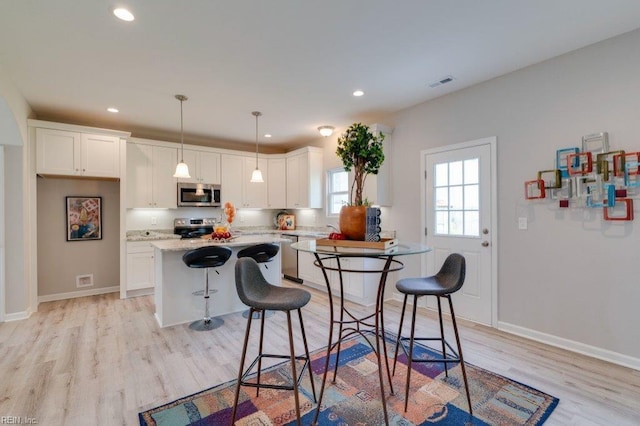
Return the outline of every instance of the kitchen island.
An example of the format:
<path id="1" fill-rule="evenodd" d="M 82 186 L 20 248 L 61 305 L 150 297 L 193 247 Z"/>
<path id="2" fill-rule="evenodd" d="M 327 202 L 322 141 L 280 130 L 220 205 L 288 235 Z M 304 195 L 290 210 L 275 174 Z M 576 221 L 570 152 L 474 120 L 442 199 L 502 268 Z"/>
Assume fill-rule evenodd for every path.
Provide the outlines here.
<path id="1" fill-rule="evenodd" d="M 161 327 L 166 327 L 194 321 L 202 318 L 204 314 L 204 300 L 202 296 L 194 296 L 194 292 L 203 290 L 205 277 L 204 269 L 188 268 L 181 259 L 185 252 L 196 248 L 213 245 L 228 247 L 232 250 L 232 255 L 225 265 L 215 269 L 218 273 L 211 270 L 209 274 L 209 286 L 218 291 L 210 297 L 210 312 L 212 317 L 243 311 L 248 308 L 238 299 L 235 283 L 235 265 L 238 251 L 249 246 L 264 243 L 283 244 L 289 241 L 275 234 L 260 234 L 256 235 L 244 235 L 227 242 L 215 242 L 211 240 L 199 239 L 171 240 L 154 241 L 155 282 L 154 295 L 156 319 Z M 274 259 L 261 269 L 267 281 L 275 285 L 281 285 L 281 249 Z"/>

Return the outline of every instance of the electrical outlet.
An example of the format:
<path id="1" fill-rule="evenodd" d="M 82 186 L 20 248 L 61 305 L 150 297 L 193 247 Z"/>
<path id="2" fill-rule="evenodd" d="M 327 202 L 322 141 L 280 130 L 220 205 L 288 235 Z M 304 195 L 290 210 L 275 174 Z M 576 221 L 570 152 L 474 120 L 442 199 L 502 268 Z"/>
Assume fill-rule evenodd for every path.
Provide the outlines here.
<path id="1" fill-rule="evenodd" d="M 149 219 L 151 220 L 151 225 L 157 225 L 157 217 L 153 216 Z"/>
<path id="2" fill-rule="evenodd" d="M 317 217 L 316 213 L 313 213 L 312 216 L 312 220 L 315 225 L 317 222 Z"/>
<path id="3" fill-rule="evenodd" d="M 528 226 L 528 221 L 526 217 L 519 217 L 518 220 L 518 229 L 523 230 L 527 230 Z"/>
<path id="4" fill-rule="evenodd" d="M 242 214 L 239 215 L 240 221 L 240 222 L 244 222 L 244 215 Z"/>

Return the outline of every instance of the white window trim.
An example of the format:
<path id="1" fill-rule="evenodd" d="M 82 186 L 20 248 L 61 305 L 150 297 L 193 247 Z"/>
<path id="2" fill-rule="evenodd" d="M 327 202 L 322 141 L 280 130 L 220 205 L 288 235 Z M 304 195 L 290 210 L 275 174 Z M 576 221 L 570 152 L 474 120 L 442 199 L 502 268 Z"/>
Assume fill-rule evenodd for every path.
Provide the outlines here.
<path id="1" fill-rule="evenodd" d="M 349 173 L 342 167 L 335 167 L 337 168 L 328 169 L 326 173 L 326 185 L 327 191 L 325 199 L 326 199 L 326 213 L 327 217 L 338 217 L 340 213 L 331 213 L 331 203 L 332 195 L 339 194 L 346 194 L 348 200 L 349 194 L 349 186 L 346 191 L 340 191 L 332 192 L 332 186 L 331 184 L 332 180 L 332 176 L 336 173 L 345 172 L 349 178 Z"/>

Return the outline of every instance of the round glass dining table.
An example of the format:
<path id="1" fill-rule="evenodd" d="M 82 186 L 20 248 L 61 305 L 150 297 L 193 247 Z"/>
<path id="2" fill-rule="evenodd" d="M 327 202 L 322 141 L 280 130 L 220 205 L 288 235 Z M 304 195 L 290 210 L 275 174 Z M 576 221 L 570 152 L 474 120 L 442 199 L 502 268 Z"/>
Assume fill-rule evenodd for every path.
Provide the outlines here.
<path id="1" fill-rule="evenodd" d="M 384 386 L 382 361 L 384 357 L 390 392 L 394 393 L 388 359 L 384 325 L 384 294 L 388 274 L 403 269 L 404 265 L 397 257 L 426 253 L 432 250 L 429 246 L 417 243 L 394 241 L 390 248 L 380 249 L 346 246 L 341 245 L 358 245 L 357 242 L 340 242 L 319 244 L 317 240 L 307 240 L 290 244 L 291 248 L 303 252 L 312 253 L 315 257 L 314 265 L 321 269 L 324 277 L 329 300 L 330 315 L 328 343 L 321 389 L 314 418 L 313 424 L 317 424 L 325 388 L 331 352 L 337 348 L 335 359 L 333 383 L 335 383 L 339 361 L 341 344 L 344 340 L 357 334 L 364 336 L 369 335 L 375 336 L 375 346 L 367 339 L 377 358 L 381 400 L 383 409 L 385 424 L 389 424 Z M 360 315 L 354 313 L 345 305 L 343 273 L 379 274 L 375 307 L 371 313 Z M 343 258 L 365 258 L 362 268 L 343 267 Z M 337 286 L 333 287 L 329 276 L 337 277 Z M 339 316 L 335 315 L 336 302 L 339 302 Z M 339 287 L 339 294 L 334 295 L 332 289 Z M 337 337 L 334 342 L 334 330 L 337 326 L 338 330 Z M 338 274 L 330 274 L 333 270 Z"/>

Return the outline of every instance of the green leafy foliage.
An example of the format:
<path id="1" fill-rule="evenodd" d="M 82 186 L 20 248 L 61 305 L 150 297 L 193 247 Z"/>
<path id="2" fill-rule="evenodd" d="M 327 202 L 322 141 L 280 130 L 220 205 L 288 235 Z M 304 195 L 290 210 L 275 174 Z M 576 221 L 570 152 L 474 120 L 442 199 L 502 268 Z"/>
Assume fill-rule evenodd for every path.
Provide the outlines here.
<path id="1" fill-rule="evenodd" d="M 344 167 L 347 172 L 354 170 L 354 179 L 350 193 L 350 204 L 357 206 L 363 205 L 362 192 L 367 175 L 372 174 L 377 174 L 384 160 L 384 156 L 382 143 L 384 139 L 384 135 L 380 131 L 378 135 L 374 135 L 368 126 L 360 123 L 354 123 L 338 138 L 337 143 L 336 155 L 341 159 Z"/>

